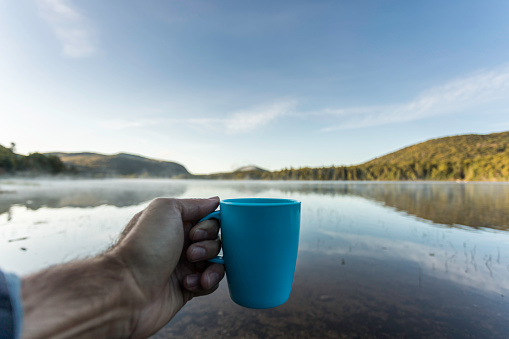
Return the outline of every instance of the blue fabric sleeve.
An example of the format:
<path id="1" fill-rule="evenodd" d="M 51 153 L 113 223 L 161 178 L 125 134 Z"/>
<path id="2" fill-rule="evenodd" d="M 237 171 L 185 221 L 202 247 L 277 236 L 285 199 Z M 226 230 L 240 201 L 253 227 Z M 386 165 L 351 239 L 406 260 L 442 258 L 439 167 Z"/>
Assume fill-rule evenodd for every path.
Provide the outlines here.
<path id="1" fill-rule="evenodd" d="M 17 275 L 10 273 L 5 273 L 0 270 L 0 339 L 10 339 L 14 338 L 16 339 L 21 338 L 23 314 L 21 294 L 21 281 Z"/>

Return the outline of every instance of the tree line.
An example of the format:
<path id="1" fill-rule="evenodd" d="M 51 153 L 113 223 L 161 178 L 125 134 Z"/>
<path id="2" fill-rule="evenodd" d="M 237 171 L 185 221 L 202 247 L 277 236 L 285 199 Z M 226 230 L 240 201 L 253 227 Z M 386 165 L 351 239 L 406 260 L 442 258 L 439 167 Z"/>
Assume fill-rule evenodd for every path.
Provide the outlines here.
<path id="1" fill-rule="evenodd" d="M 353 166 L 335 166 L 316 168 L 307 167 L 299 168 L 287 168 L 277 171 L 270 172 L 260 171 L 253 171 L 215 174 L 200 177 L 210 179 L 251 180 L 316 180 L 349 181 L 353 180 L 364 181 L 374 180 L 385 181 L 428 180 L 495 181 L 509 181 L 509 156 L 494 156 L 493 157 L 461 162 L 444 161 L 440 162 L 415 162 L 399 164 L 368 164 Z"/>
<path id="2" fill-rule="evenodd" d="M 75 169 L 65 165 L 58 156 L 46 155 L 39 153 L 32 153 L 27 156 L 21 155 L 15 153 L 15 144 L 11 142 L 11 147 L 9 148 L 0 145 L 0 174 L 14 174 L 18 173 L 37 174 L 51 174 L 53 175 L 63 173 L 76 173 Z"/>
<path id="3" fill-rule="evenodd" d="M 471 161 L 459 162 L 446 161 L 440 162 L 415 162 L 399 164 L 380 164 L 366 165 L 313 168 L 308 167 L 295 169 L 291 168 L 273 172 L 257 173 L 248 173 L 254 179 L 279 180 L 395 180 L 454 180 L 477 181 L 509 181 L 509 157 L 494 156 L 489 158 L 484 158 Z"/>
<path id="4" fill-rule="evenodd" d="M 410 146 L 360 165 L 350 166 L 335 166 L 316 168 L 307 167 L 299 168 L 287 168 L 277 171 L 257 170 L 194 176 L 190 174 L 180 165 L 184 172 L 181 178 L 216 179 L 245 180 L 330 180 L 335 181 L 342 180 L 346 181 L 353 180 L 441 180 L 488 181 L 509 181 L 509 132 L 503 132 L 485 135 L 464 135 L 435 139 Z M 77 173 L 76 168 L 66 166 L 58 156 L 33 153 L 27 156 L 23 156 L 15 153 L 15 143 L 9 149 L 0 145 L 0 173 L 29 172 L 57 174 L 62 172 Z M 122 162 L 115 162 L 108 166 L 122 169 L 126 168 L 125 158 L 120 157 Z"/>

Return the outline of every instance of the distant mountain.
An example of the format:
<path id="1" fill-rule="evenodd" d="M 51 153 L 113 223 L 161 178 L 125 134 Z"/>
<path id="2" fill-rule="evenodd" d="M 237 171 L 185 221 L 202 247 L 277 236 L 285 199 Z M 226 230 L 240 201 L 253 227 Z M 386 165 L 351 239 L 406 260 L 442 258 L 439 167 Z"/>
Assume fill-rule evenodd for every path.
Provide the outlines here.
<path id="1" fill-rule="evenodd" d="M 247 166 L 241 167 L 235 170 L 234 172 L 246 172 L 255 171 L 268 172 L 268 170 L 263 169 L 259 167 L 253 165 L 249 165 Z"/>
<path id="2" fill-rule="evenodd" d="M 254 165 L 249 165 L 238 168 L 232 172 L 227 172 L 215 173 L 203 175 L 196 175 L 192 177 L 199 179 L 209 179 L 232 180 L 252 180 L 267 179 L 263 176 L 266 174 L 270 174 L 271 172 L 265 169 L 263 169 Z"/>
<path id="3" fill-rule="evenodd" d="M 80 175 L 86 175 L 96 177 L 114 177 L 118 176 L 129 177 L 152 177 L 183 178 L 191 176 L 185 167 L 180 164 L 173 162 L 162 161 L 151 159 L 136 155 L 122 153 L 111 155 L 107 155 L 95 153 L 49 153 L 49 155 L 58 156 L 65 165 L 70 166 L 74 166 Z"/>

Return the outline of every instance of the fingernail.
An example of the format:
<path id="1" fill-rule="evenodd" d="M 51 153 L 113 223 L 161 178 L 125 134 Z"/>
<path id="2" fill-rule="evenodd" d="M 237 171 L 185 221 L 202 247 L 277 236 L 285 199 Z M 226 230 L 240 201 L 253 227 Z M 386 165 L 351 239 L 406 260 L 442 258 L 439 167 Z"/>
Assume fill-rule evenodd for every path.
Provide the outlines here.
<path id="1" fill-rule="evenodd" d="M 196 246 L 196 247 L 193 248 L 191 252 L 191 258 L 193 261 L 197 261 L 202 259 L 205 255 L 206 254 L 206 250 L 204 248 Z"/>
<path id="2" fill-rule="evenodd" d="M 219 281 L 219 276 L 217 273 L 213 272 L 209 274 L 208 274 L 207 278 L 207 282 L 208 286 L 207 289 L 209 289 L 216 285 Z"/>
<path id="3" fill-rule="evenodd" d="M 217 200 L 220 198 L 218 196 L 214 196 L 214 197 L 207 198 L 210 200 Z"/>
<path id="4" fill-rule="evenodd" d="M 203 240 L 207 239 L 208 235 L 208 233 L 207 232 L 203 230 L 198 229 L 194 232 L 193 239 L 194 240 Z"/>
<path id="5" fill-rule="evenodd" d="M 190 275 L 186 277 L 187 286 L 190 287 L 197 287 L 199 285 L 200 281 L 199 276 L 195 275 Z"/>

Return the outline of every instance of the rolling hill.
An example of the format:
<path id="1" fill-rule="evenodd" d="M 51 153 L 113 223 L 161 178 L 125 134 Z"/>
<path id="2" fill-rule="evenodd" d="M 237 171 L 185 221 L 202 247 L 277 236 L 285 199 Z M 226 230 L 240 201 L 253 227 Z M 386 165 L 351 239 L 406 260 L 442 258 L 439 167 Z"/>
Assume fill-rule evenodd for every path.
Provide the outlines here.
<path id="1" fill-rule="evenodd" d="M 397 151 L 372 160 L 363 165 L 398 164 L 413 162 L 441 162 L 445 160 L 457 162 L 473 161 L 475 159 L 498 156 L 509 156 L 509 132 L 502 132 L 493 134 L 481 135 L 475 134 L 452 136 L 435 139 L 409 146 Z"/>
<path id="2" fill-rule="evenodd" d="M 84 175 L 96 177 L 115 177 L 119 176 L 126 177 L 152 177 L 175 178 L 184 178 L 190 176 L 190 174 L 185 167 L 180 164 L 173 162 L 161 161 L 147 158 L 140 156 L 122 153 L 111 155 L 107 155 L 95 153 L 50 153 L 49 155 L 58 156 L 65 165 L 75 167 L 80 175 Z"/>
<path id="3" fill-rule="evenodd" d="M 374 159 L 360 166 L 364 169 L 375 173 L 382 168 L 397 168 L 406 173 L 406 179 L 464 180 L 509 180 L 509 132 L 498 133 L 483 135 L 474 134 L 454 136 L 434 139 L 407 147 L 379 158 Z"/>
<path id="4" fill-rule="evenodd" d="M 478 181 L 509 181 L 509 132 L 504 132 L 484 135 L 472 134 L 446 137 L 430 140 L 407 147 L 356 166 L 341 166 L 337 167 L 288 169 L 261 175 L 262 179 L 299 180 L 455 180 Z"/>

